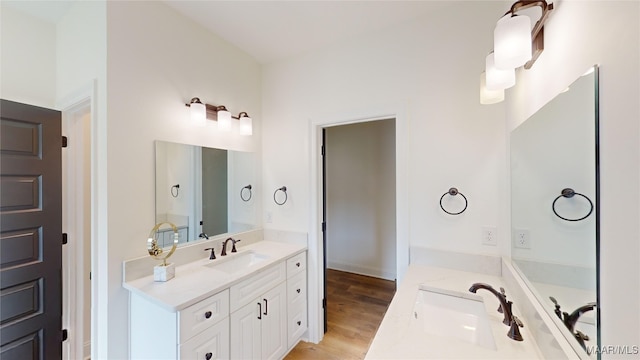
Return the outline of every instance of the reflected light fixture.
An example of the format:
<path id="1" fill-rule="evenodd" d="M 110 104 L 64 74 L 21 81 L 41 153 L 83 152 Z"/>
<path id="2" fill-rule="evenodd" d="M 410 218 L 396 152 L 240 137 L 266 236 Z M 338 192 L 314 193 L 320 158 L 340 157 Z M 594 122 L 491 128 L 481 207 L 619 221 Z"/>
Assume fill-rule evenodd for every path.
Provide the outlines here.
<path id="1" fill-rule="evenodd" d="M 246 112 L 241 112 L 238 116 L 234 116 L 222 105 L 218 106 L 202 103 L 199 98 L 195 97 L 187 104 L 184 105 L 190 108 L 191 120 L 200 125 L 206 124 L 206 119 L 217 121 L 217 128 L 222 131 L 230 131 L 232 128 L 232 119 L 239 120 L 239 131 L 240 135 L 252 135 L 252 120 Z"/>

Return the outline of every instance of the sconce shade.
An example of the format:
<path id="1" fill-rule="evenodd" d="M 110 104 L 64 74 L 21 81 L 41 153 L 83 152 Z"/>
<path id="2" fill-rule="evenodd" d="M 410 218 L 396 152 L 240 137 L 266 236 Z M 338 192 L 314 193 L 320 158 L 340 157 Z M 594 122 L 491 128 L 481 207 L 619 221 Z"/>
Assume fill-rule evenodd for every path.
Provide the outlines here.
<path id="1" fill-rule="evenodd" d="M 206 121 L 206 105 L 201 102 L 199 98 L 195 97 L 197 98 L 192 98 L 190 104 L 189 103 L 190 109 L 190 115 L 192 122 L 198 125 L 204 126 Z"/>
<path id="2" fill-rule="evenodd" d="M 240 115 L 239 120 L 240 121 L 239 130 L 240 135 L 244 135 L 248 136 L 252 135 L 252 118 L 249 117 L 248 114 L 245 113 Z"/>
<path id="3" fill-rule="evenodd" d="M 486 73 L 482 72 L 481 76 L 480 85 L 480 103 L 484 105 L 493 104 L 501 102 L 504 100 L 504 90 L 499 90 L 493 91 L 486 89 Z"/>
<path id="4" fill-rule="evenodd" d="M 515 69 L 501 70 L 496 68 L 494 60 L 494 53 L 490 53 L 486 58 L 486 88 L 491 91 L 498 91 L 506 89 L 511 87 L 515 85 Z"/>
<path id="5" fill-rule="evenodd" d="M 217 112 L 218 128 L 218 129 L 223 131 L 227 131 L 231 130 L 231 113 L 225 109 L 226 110 L 220 110 Z"/>
<path id="6" fill-rule="evenodd" d="M 531 31 L 531 19 L 527 16 L 512 16 L 508 14 L 497 21 L 494 33 L 494 43 L 495 67 L 502 70 L 519 68 L 532 58 Z"/>

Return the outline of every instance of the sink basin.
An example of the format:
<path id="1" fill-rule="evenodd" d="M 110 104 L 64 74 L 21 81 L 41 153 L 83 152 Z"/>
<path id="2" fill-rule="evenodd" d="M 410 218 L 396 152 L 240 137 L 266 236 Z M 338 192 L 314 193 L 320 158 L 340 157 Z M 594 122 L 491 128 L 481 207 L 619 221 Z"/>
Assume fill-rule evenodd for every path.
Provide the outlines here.
<path id="1" fill-rule="evenodd" d="M 411 325 L 414 330 L 436 335 L 451 337 L 486 348 L 495 350 L 496 346 L 482 297 L 474 294 L 470 294 L 429 287 L 421 285 L 414 306 L 414 315 L 411 320 Z"/>
<path id="2" fill-rule="evenodd" d="M 229 255 L 213 260 L 204 266 L 230 274 L 242 271 L 251 267 L 267 259 L 269 257 L 250 251 L 239 253 L 230 253 Z"/>

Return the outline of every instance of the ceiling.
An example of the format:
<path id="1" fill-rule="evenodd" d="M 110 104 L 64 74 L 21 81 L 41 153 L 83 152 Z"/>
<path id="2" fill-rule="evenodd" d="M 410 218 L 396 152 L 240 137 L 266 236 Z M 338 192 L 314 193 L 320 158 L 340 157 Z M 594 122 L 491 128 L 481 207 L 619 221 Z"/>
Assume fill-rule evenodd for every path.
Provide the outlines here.
<path id="1" fill-rule="evenodd" d="M 167 4 L 252 56 L 260 63 L 272 62 L 320 48 L 373 31 L 391 27 L 450 5 L 456 1 L 327 1 L 210 1 L 166 0 Z"/>
<path id="2" fill-rule="evenodd" d="M 369 32 L 382 30 L 411 20 L 455 3 L 456 1 L 443 1 L 423 0 L 419 1 L 389 0 L 318 0 L 314 1 L 302 0 L 277 1 L 271 0 L 254 1 L 184 0 L 164 0 L 166 4 L 198 23 L 255 58 L 259 63 L 267 63 L 290 57 L 363 35 Z M 3 4 L 56 24 L 76 1 L 48 0 L 26 1 L 22 0 L 1 0 Z"/>

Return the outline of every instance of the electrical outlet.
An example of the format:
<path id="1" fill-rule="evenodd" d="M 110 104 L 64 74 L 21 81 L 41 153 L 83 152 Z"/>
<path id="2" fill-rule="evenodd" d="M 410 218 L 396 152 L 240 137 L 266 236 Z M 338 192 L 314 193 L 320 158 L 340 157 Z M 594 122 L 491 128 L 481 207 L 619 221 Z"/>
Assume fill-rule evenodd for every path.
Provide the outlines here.
<path id="1" fill-rule="evenodd" d="M 497 246 L 497 231 L 495 227 L 483 227 L 482 230 L 482 244 L 485 245 L 493 246 Z"/>
<path id="2" fill-rule="evenodd" d="M 271 211 L 267 211 L 266 214 L 266 223 L 272 223 L 273 221 L 273 216 Z"/>
<path id="3" fill-rule="evenodd" d="M 514 234 L 514 243 L 516 248 L 525 249 L 531 249 L 531 240 L 530 236 L 529 231 L 528 229 L 515 229 Z"/>

